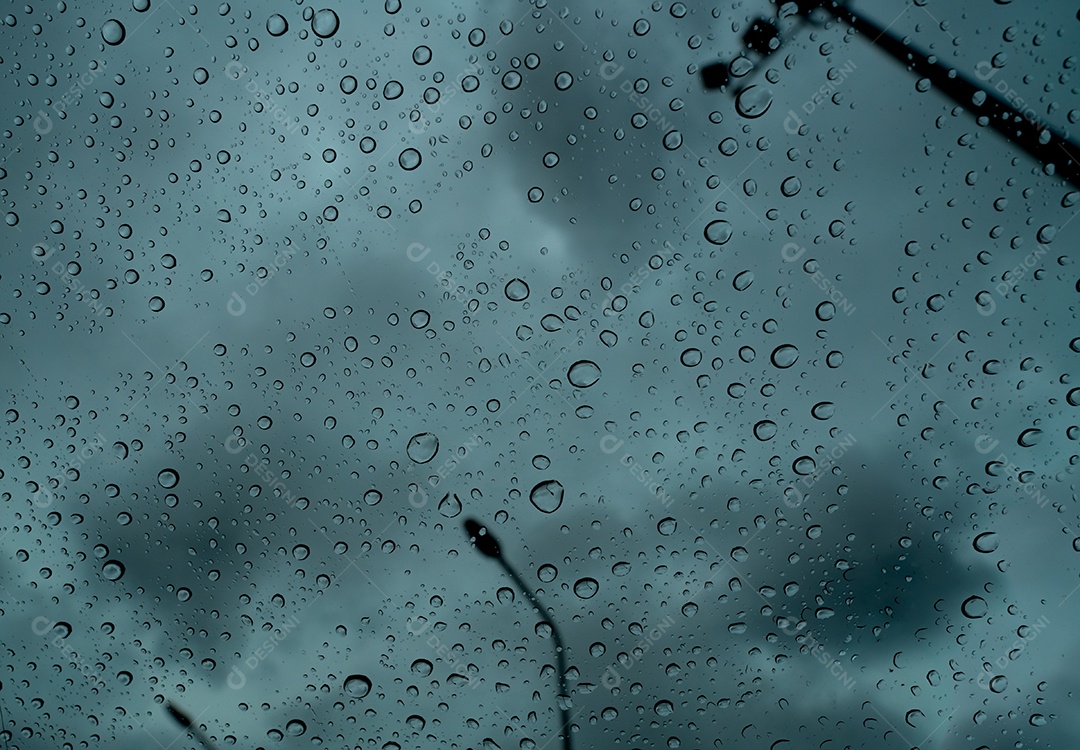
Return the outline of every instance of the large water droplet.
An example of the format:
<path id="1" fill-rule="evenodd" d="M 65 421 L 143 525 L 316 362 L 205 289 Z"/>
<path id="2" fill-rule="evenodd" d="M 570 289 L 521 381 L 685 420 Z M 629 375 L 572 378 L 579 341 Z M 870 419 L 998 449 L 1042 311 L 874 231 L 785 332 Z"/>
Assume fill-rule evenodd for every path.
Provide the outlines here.
<path id="1" fill-rule="evenodd" d="M 973 541 L 973 548 L 977 551 L 983 553 L 992 553 L 999 547 L 999 536 L 994 532 L 983 532 L 975 537 Z"/>
<path id="2" fill-rule="evenodd" d="M 126 37 L 126 30 L 123 24 L 119 20 L 111 19 L 105 22 L 101 29 L 101 34 L 104 41 L 111 46 L 115 46 L 121 44 Z"/>
<path id="3" fill-rule="evenodd" d="M 339 27 L 339 18 L 335 11 L 331 9 L 323 9 L 316 12 L 312 17 L 311 25 L 313 33 L 320 38 L 328 38 L 334 35 L 337 31 Z"/>
<path id="4" fill-rule="evenodd" d="M 418 464 L 423 464 L 432 460 L 435 456 L 439 447 L 439 442 L 437 437 L 433 434 L 429 432 L 415 434 L 409 441 L 407 447 L 407 454 L 410 459 Z"/>
<path id="5" fill-rule="evenodd" d="M 773 101 L 773 95 L 769 89 L 756 85 L 749 85 L 736 96 L 736 110 L 742 116 L 748 119 L 755 119 L 764 115 L 770 108 Z"/>
<path id="6" fill-rule="evenodd" d="M 727 220 L 718 219 L 708 224 L 704 230 L 704 236 L 707 241 L 714 245 L 721 246 L 727 243 L 730 239 L 733 233 L 733 227 Z"/>
<path id="7" fill-rule="evenodd" d="M 790 367 L 797 361 L 799 354 L 798 349 L 793 345 L 787 343 L 776 348 L 772 353 L 771 358 L 772 364 L 778 368 L 783 369 Z"/>
<path id="8" fill-rule="evenodd" d="M 984 618 L 988 611 L 988 606 L 985 600 L 979 596 L 971 596 L 962 603 L 961 610 L 965 617 L 972 619 Z"/>
<path id="9" fill-rule="evenodd" d="M 576 387 L 585 388 L 592 386 L 600 379 L 601 371 L 597 364 L 589 360 L 581 360 L 572 364 L 568 371 L 568 379 L 570 383 Z"/>
<path id="10" fill-rule="evenodd" d="M 589 599 L 596 595 L 599 589 L 599 583 L 594 579 L 586 577 L 578 580 L 573 587 L 575 595 L 582 599 Z"/>
<path id="11" fill-rule="evenodd" d="M 556 480 L 549 480 L 538 483 L 530 492 L 530 500 L 534 507 L 545 513 L 552 513 L 559 509 L 563 501 L 564 489 L 560 482 Z"/>
<path id="12" fill-rule="evenodd" d="M 462 503 L 456 494 L 449 493 L 443 497 L 438 506 L 438 512 L 446 518 L 456 518 L 462 511 Z"/>
<path id="13" fill-rule="evenodd" d="M 372 686 L 370 679 L 363 675 L 355 674 L 346 678 L 344 685 L 345 691 L 352 696 L 358 698 L 363 698 L 369 693 Z"/>
<path id="14" fill-rule="evenodd" d="M 118 561 L 114 560 L 110 560 L 105 562 L 102 569 L 102 573 L 105 578 L 110 581 L 116 581 L 121 579 L 125 572 L 125 567 Z"/>
<path id="15" fill-rule="evenodd" d="M 518 302 L 526 300 L 531 292 L 526 282 L 521 279 L 515 278 L 510 281 L 506 284 L 504 292 L 506 297 L 512 301 Z"/>

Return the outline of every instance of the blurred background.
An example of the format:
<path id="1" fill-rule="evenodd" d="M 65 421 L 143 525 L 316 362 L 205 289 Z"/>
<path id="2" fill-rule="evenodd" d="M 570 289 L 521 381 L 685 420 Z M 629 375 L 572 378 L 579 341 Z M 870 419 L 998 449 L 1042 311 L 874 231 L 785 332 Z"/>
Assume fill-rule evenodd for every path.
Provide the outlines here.
<path id="1" fill-rule="evenodd" d="M 10 748 L 199 747 L 165 707 L 178 706 L 216 747 L 558 748 L 561 712 L 551 618 L 564 641 L 571 736 L 576 747 L 1068 747 L 1080 738 L 1072 706 L 1080 580 L 1080 524 L 1076 503 L 1078 356 L 1077 190 L 839 22 L 806 24 L 766 1 L 567 6 L 544 3 L 183 3 L 140 0 L 115 4 L 7 3 L 1 12 L 4 117 L 0 138 L 0 330 L 5 398 L 0 486 L 0 707 Z M 1027 119 L 1073 138 L 1079 117 L 1076 3 L 952 2 L 859 0 L 850 7 L 1013 104 Z M 471 516 L 491 526 L 506 560 L 550 610 L 541 615 L 497 563 L 472 550 L 461 523 Z M 765 59 L 742 44 L 749 27 L 778 14 L 782 45 Z M 719 60 L 731 63 L 727 89 L 707 90 L 700 69 Z"/>

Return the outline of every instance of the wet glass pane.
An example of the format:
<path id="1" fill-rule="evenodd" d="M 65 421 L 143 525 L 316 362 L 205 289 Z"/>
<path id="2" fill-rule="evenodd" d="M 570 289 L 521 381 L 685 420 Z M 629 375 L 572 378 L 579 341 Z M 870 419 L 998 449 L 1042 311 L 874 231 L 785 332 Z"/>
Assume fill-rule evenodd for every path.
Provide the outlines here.
<path id="1" fill-rule="evenodd" d="M 0 13 L 3 123 L 0 129 L 0 318 L 4 394 L 0 600 L 0 732 L 5 748 L 547 748 L 1074 747 L 1080 735 L 1073 713 L 1080 581 L 1077 271 L 1079 102 L 1076 4 L 883 0 L 559 5 L 546 2 L 182 3 L 137 0 L 114 3 L 7 3 Z"/>

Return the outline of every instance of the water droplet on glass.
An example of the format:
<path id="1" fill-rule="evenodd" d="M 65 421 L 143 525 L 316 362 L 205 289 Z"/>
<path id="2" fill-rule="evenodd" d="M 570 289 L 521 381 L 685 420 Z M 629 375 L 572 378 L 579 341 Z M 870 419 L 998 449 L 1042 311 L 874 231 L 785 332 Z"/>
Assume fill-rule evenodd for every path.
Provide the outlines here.
<path id="1" fill-rule="evenodd" d="M 978 619 L 984 617 L 988 611 L 988 606 L 985 600 L 979 596 L 971 596 L 964 601 L 961 606 L 961 610 L 965 617 L 972 619 Z"/>
<path id="2" fill-rule="evenodd" d="M 746 119 L 756 119 L 767 113 L 773 101 L 773 95 L 769 89 L 756 85 L 750 85 L 745 88 L 737 95 L 735 104 L 737 112 Z"/>
<path id="3" fill-rule="evenodd" d="M 1019 446 L 1027 448 L 1033 447 L 1039 443 L 1043 436 L 1043 431 L 1039 429 L 1033 428 L 1024 431 L 1020 434 L 1017 441 Z"/>
<path id="4" fill-rule="evenodd" d="M 530 492 L 530 503 L 543 513 L 552 513 L 559 509 L 563 501 L 564 493 L 564 488 L 558 480 L 546 480 L 535 485 Z"/>
<path id="5" fill-rule="evenodd" d="M 438 512 L 446 518 L 456 518 L 462 511 L 462 503 L 456 494 L 449 493 L 443 497 L 438 506 Z"/>
<path id="6" fill-rule="evenodd" d="M 425 432 L 413 436 L 409 441 L 407 445 L 407 454 L 410 459 L 418 464 L 423 464 L 432 460 L 438 451 L 439 443 L 438 439 L 433 433 Z"/>
<path id="7" fill-rule="evenodd" d="M 754 434 L 757 439 L 761 441 L 766 441 L 771 439 L 777 434 L 777 427 L 776 423 L 770 420 L 760 420 L 754 427 Z"/>
<path id="8" fill-rule="evenodd" d="M 572 364 L 568 371 L 568 379 L 570 383 L 576 387 L 582 388 L 586 388 L 595 384 L 601 378 L 601 370 L 597 364 L 589 360 L 581 360 Z"/>
<path id="9" fill-rule="evenodd" d="M 777 347 L 772 353 L 771 358 L 772 364 L 778 368 L 783 369 L 789 368 L 797 361 L 799 353 L 796 347 L 790 344 L 786 344 Z"/>
<path id="10" fill-rule="evenodd" d="M 363 698 L 369 693 L 372 686 L 370 679 L 363 675 L 355 674 L 346 678 L 344 682 L 344 690 L 350 695 L 357 698 Z"/>
<path id="11" fill-rule="evenodd" d="M 509 281 L 506 285 L 504 291 L 506 297 L 511 301 L 520 302 L 525 300 L 529 297 L 530 291 L 529 287 L 526 282 L 518 278 Z"/>
<path id="12" fill-rule="evenodd" d="M 596 595 L 599 589 L 599 583 L 594 579 L 586 577 L 578 580 L 573 587 L 575 595 L 582 599 L 589 599 Z"/>
<path id="13" fill-rule="evenodd" d="M 176 487 L 179 481 L 179 476 L 178 472 L 172 469 L 162 469 L 158 475 L 158 481 L 161 487 L 168 489 Z"/>
<path id="14" fill-rule="evenodd" d="M 311 25 L 313 33 L 320 38 L 328 38 L 333 36 L 337 31 L 339 27 L 339 18 L 335 11 L 331 9 L 323 9 L 318 11 L 312 16 Z"/>
<path id="15" fill-rule="evenodd" d="M 120 21 L 113 19 L 109 19 L 103 25 L 101 29 L 101 34 L 104 41 L 111 46 L 115 46 L 121 44 L 124 40 L 126 36 L 126 31 L 124 26 Z"/>
<path id="16" fill-rule="evenodd" d="M 110 581 L 116 581 L 121 579 L 125 572 L 125 567 L 118 561 L 114 560 L 110 560 L 103 564 L 102 572 L 103 576 Z"/>
<path id="17" fill-rule="evenodd" d="M 402 151 L 399 157 L 399 163 L 402 168 L 407 171 L 415 170 L 421 163 L 422 159 L 420 153 L 415 149 L 409 148 Z"/>
<path id="18" fill-rule="evenodd" d="M 281 14 L 274 14 L 267 19 L 266 28 L 269 34 L 275 37 L 281 36 L 287 32 L 288 28 L 287 20 Z"/>
<path id="19" fill-rule="evenodd" d="M 558 575 L 558 569 L 553 565 L 549 564 L 545 564 L 540 566 L 537 572 L 537 576 L 540 581 L 545 583 L 549 583 L 555 580 Z"/>
<path id="20" fill-rule="evenodd" d="M 975 537 L 973 541 L 973 548 L 980 553 L 992 553 L 998 548 L 1000 540 L 997 533 L 993 532 L 983 532 Z"/>
<path id="21" fill-rule="evenodd" d="M 707 225 L 704 230 L 704 236 L 707 241 L 714 245 L 721 246 L 727 243 L 730 239 L 733 233 L 732 225 L 727 220 L 715 220 Z"/>

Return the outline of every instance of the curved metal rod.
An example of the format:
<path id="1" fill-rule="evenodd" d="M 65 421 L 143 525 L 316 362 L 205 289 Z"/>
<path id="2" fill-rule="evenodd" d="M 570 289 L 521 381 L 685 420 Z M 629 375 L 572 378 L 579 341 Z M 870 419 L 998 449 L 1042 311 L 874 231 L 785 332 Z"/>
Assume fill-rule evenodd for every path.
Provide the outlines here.
<path id="1" fill-rule="evenodd" d="M 479 552 L 498 561 L 505 571 L 530 602 L 539 612 L 551 629 L 556 652 L 559 687 L 558 705 L 561 723 L 560 735 L 563 741 L 563 750 L 572 750 L 571 732 L 569 727 L 571 720 L 568 705 L 569 695 L 566 685 L 566 656 L 561 635 L 554 620 L 532 590 L 520 577 L 503 556 L 499 545 L 486 526 L 473 519 L 467 519 L 463 524 L 471 541 Z"/>

